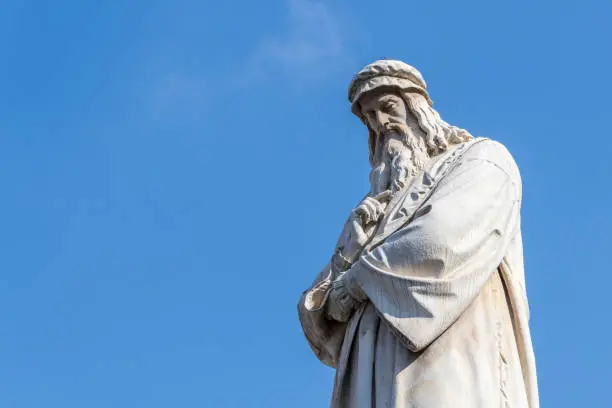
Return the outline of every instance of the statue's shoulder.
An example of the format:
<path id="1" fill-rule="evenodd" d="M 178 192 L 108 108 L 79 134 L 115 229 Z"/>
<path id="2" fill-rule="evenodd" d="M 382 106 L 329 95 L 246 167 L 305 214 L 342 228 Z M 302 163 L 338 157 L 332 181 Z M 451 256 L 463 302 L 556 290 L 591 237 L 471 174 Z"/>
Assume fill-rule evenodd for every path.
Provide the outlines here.
<path id="1" fill-rule="evenodd" d="M 498 167 L 520 182 L 520 175 L 518 167 L 513 157 L 507 148 L 501 143 L 492 139 L 483 137 L 478 137 L 467 143 L 469 144 L 466 148 L 462 158 L 463 161 L 468 160 L 480 160 L 494 165 Z"/>

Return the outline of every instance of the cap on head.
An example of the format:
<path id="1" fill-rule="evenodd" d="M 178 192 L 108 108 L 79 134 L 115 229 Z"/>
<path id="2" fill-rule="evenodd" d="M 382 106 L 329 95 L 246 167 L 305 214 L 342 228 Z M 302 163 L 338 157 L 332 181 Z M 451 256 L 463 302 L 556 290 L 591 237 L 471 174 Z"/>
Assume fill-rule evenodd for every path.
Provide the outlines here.
<path id="1" fill-rule="evenodd" d="M 361 112 L 358 102 L 361 96 L 368 92 L 380 87 L 387 87 L 396 88 L 400 91 L 409 91 L 421 93 L 432 106 L 432 102 L 426 90 L 426 84 L 420 72 L 415 68 L 399 60 L 383 59 L 374 62 L 366 66 L 354 76 L 349 87 L 348 98 L 351 104 L 352 112 L 357 116 L 361 118 Z"/>

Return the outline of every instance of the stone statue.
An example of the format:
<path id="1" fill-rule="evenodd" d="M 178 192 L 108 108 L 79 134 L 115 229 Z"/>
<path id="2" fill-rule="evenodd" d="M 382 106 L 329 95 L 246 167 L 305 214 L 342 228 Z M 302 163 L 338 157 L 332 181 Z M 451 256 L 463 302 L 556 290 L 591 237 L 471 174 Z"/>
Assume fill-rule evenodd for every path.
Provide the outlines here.
<path id="1" fill-rule="evenodd" d="M 336 369 L 331 406 L 335 408 L 491 408 L 496 407 L 535 408 L 539 406 L 534 357 L 528 324 L 529 314 L 525 286 L 520 225 L 521 181 L 516 163 L 502 144 L 485 138 L 475 138 L 465 130 L 447 124 L 433 108 L 422 76 L 416 69 L 400 61 L 381 60 L 368 65 L 353 78 L 348 91 L 352 111 L 368 127 L 371 190 L 350 214 L 329 263 L 302 296 L 298 306 L 300 322 L 309 344 L 320 361 Z"/>

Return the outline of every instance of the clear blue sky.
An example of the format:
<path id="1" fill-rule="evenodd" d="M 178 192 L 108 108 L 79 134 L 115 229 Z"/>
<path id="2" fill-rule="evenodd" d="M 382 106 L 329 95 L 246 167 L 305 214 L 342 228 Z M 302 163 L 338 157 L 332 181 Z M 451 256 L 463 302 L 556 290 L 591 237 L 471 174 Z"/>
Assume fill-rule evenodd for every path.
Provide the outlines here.
<path id="1" fill-rule="evenodd" d="M 188 407 L 327 407 L 334 373 L 314 358 L 301 334 L 295 307 L 300 295 L 331 254 L 345 217 L 368 188 L 366 130 L 350 113 L 345 91 L 352 75 L 365 64 L 381 57 L 400 58 L 422 70 L 436 107 L 449 122 L 505 143 L 521 166 L 524 183 L 523 225 L 528 290 L 543 407 L 612 407 L 612 320 L 610 313 L 612 203 L 611 182 L 612 7 L 608 1 L 422 1 L 288 0 L 217 2 L 179 0 L 94 2 L 3 0 L 0 6 L 0 228 L 0 406 L 9 408 Z"/>

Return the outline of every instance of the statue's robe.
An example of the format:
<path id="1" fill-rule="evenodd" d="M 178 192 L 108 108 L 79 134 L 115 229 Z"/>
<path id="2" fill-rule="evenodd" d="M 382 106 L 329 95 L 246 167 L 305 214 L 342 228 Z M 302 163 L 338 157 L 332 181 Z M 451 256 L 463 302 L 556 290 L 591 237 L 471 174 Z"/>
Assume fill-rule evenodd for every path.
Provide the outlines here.
<path id="1" fill-rule="evenodd" d="M 329 265 L 320 273 L 310 289 L 304 292 L 298 306 L 301 324 L 310 346 L 322 362 L 337 369 L 331 406 L 335 408 L 490 408 L 496 407 L 535 408 L 539 407 L 533 350 L 528 327 L 528 307 L 525 286 L 520 225 L 521 183 L 517 165 L 503 145 L 487 139 L 477 139 L 454 147 L 447 152 L 431 159 L 422 174 L 388 204 L 387 211 L 373 239 L 343 278 L 349 292 L 361 301 L 347 324 L 331 320 L 325 313 L 332 281 L 340 273 Z"/>

